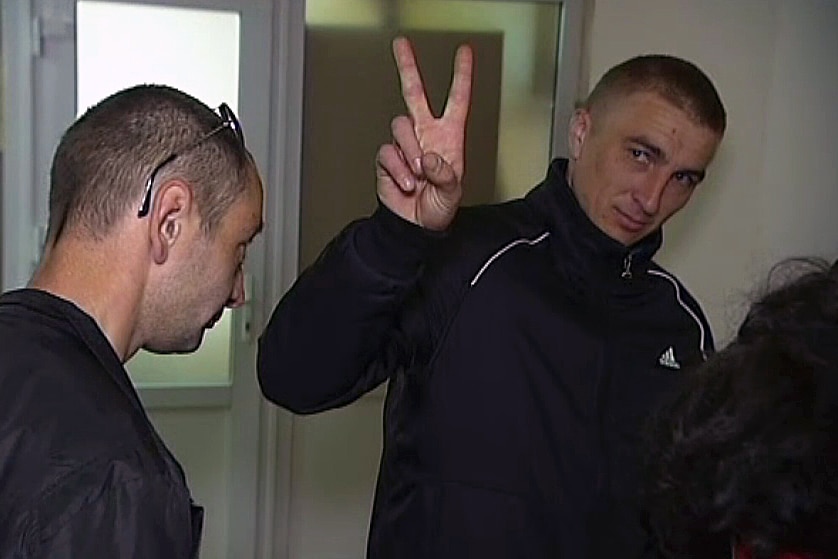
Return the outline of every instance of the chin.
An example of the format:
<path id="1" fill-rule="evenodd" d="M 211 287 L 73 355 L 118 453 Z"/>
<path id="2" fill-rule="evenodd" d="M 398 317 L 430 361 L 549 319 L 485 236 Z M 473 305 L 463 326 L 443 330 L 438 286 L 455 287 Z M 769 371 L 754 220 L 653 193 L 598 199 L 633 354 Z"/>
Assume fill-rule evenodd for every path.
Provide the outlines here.
<path id="1" fill-rule="evenodd" d="M 608 229 L 603 228 L 602 231 L 609 237 L 615 241 L 627 247 L 629 247 L 641 238 L 630 234 L 621 228 L 615 227 Z"/>
<path id="2" fill-rule="evenodd" d="M 198 350 L 203 340 L 203 334 L 204 330 L 202 329 L 200 333 L 198 333 L 194 339 L 188 341 L 183 345 L 185 346 L 183 350 L 178 353 L 192 353 Z"/>
<path id="3" fill-rule="evenodd" d="M 652 232 L 652 229 L 646 229 L 639 231 L 629 231 L 618 227 L 613 231 L 607 234 L 625 246 L 630 247 L 642 240 Z"/>
<path id="4" fill-rule="evenodd" d="M 184 339 L 177 341 L 170 341 L 164 344 L 145 347 L 146 350 L 152 353 L 159 354 L 187 354 L 195 352 L 200 347 L 203 337 L 203 329 L 200 333 L 188 339 Z"/>

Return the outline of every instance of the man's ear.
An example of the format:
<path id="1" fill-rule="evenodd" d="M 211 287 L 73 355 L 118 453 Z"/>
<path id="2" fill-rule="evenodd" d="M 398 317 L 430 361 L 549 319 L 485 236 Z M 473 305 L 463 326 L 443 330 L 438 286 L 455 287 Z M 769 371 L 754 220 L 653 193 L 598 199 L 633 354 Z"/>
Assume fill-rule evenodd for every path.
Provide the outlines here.
<path id="1" fill-rule="evenodd" d="M 159 188 L 152 205 L 152 210 L 149 215 L 150 221 L 149 226 L 150 244 L 154 261 L 158 264 L 163 264 L 168 258 L 170 250 L 181 237 L 193 206 L 193 195 L 192 190 L 185 182 L 176 179 L 164 182 Z"/>
<path id="2" fill-rule="evenodd" d="M 577 108 L 574 112 L 571 118 L 568 131 L 568 142 L 570 159 L 575 160 L 579 158 L 584 142 L 590 132 L 591 124 L 591 116 L 589 111 L 584 108 Z"/>

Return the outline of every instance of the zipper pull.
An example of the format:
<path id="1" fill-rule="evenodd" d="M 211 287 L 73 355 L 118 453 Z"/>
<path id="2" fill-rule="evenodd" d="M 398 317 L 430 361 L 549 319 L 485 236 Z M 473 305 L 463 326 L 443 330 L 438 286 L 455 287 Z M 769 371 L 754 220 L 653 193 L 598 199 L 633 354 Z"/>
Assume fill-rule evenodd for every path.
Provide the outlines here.
<path id="1" fill-rule="evenodd" d="M 632 253 L 628 253 L 623 262 L 623 270 L 621 276 L 624 279 L 632 279 L 632 273 L 631 269 L 632 259 Z"/>

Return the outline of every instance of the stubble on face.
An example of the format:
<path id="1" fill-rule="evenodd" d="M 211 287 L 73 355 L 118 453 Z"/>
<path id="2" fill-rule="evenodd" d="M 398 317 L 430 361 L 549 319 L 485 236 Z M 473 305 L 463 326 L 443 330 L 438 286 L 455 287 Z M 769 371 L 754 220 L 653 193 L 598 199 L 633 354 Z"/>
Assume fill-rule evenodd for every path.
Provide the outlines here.
<path id="1" fill-rule="evenodd" d="M 177 262 L 171 262 L 171 269 L 154 302 L 157 324 L 144 348 L 156 353 L 191 353 L 199 348 L 205 332 L 215 325 L 231 302 L 232 295 L 242 280 L 239 268 L 246 248 L 262 228 L 262 187 L 257 175 L 256 180 L 228 210 L 216 229 L 209 235 L 200 228 L 182 240 L 189 245 L 180 248 Z"/>
<path id="2" fill-rule="evenodd" d="M 578 111 L 571 126 L 571 163 L 568 169 L 568 178 L 580 205 L 593 223 L 610 237 L 627 246 L 634 244 L 659 228 L 670 217 L 686 204 L 712 158 L 720 140 L 717 133 L 699 124 L 688 114 L 655 93 L 639 92 L 594 111 Z"/>

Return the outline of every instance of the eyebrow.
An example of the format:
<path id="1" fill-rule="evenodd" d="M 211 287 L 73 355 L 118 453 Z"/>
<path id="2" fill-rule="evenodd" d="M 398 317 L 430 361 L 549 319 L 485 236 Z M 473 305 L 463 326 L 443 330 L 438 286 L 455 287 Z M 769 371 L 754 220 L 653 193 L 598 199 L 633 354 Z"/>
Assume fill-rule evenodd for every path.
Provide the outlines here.
<path id="1" fill-rule="evenodd" d="M 641 145 L 656 157 L 665 161 L 668 160 L 662 149 L 646 138 L 638 136 L 628 137 L 629 142 Z M 706 172 L 704 169 L 679 169 L 677 172 L 694 176 L 699 183 L 705 178 Z"/>
<path id="2" fill-rule="evenodd" d="M 650 152 L 657 158 L 667 159 L 662 149 L 658 146 L 646 138 L 638 136 L 633 136 L 628 138 L 629 142 L 641 145 Z"/>

